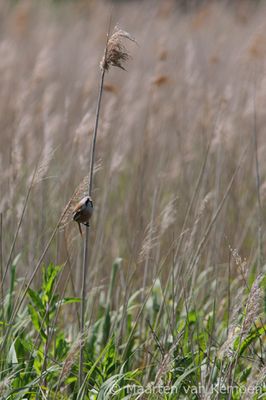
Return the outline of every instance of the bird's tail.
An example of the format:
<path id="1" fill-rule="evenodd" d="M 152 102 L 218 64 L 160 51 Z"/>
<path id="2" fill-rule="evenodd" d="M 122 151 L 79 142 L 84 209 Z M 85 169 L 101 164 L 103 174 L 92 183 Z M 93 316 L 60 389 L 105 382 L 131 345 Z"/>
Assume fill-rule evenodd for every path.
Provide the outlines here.
<path id="1" fill-rule="evenodd" d="M 83 236 L 82 229 L 81 230 L 81 225 L 79 222 L 78 225 L 81 236 Z"/>

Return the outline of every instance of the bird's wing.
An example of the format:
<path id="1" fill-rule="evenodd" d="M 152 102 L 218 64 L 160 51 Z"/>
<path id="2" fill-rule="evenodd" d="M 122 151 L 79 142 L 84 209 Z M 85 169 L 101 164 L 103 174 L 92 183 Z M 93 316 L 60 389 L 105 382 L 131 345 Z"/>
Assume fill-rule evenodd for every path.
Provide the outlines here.
<path id="1" fill-rule="evenodd" d="M 73 212 L 73 214 L 77 213 L 81 211 L 84 205 L 85 204 L 81 204 L 79 203 L 74 207 Z"/>

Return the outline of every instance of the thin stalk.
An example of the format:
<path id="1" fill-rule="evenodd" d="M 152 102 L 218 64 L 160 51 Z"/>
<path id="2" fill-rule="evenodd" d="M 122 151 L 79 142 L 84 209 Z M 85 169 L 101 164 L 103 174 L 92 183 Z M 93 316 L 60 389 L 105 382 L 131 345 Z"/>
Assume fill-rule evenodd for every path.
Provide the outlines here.
<path id="1" fill-rule="evenodd" d="M 133 325 L 122 354 L 122 358 L 125 362 L 125 357 L 128 351 L 130 343 L 135 333 L 135 331 L 141 317 L 147 302 L 151 294 L 155 284 L 157 280 L 160 275 L 163 268 L 169 256 L 173 250 L 173 247 L 174 243 L 172 243 L 169 248 L 166 254 L 162 260 L 160 264 L 156 275 L 153 280 L 149 289 L 137 314 Z M 157 327 L 158 319 L 153 329 L 156 330 L 155 327 Z"/>
<path id="2" fill-rule="evenodd" d="M 109 39 L 109 35 L 111 23 L 111 19 L 110 19 L 104 54 L 104 56 L 101 62 L 101 75 L 99 91 L 96 111 L 95 126 L 94 125 L 93 139 L 91 149 L 90 163 L 89 180 L 89 186 L 88 190 L 90 197 L 92 192 L 96 145 L 98 126 L 102 98 L 105 73 L 109 68 L 111 66 L 115 66 L 124 70 L 123 64 L 129 57 L 125 47 L 121 44 L 121 40 L 125 38 L 134 42 L 136 41 L 126 32 L 117 28 L 115 28 L 114 32 Z M 85 302 L 87 274 L 87 269 L 89 257 L 89 230 L 87 226 L 83 250 L 82 280 L 81 297 L 81 335 L 84 335 L 85 325 Z M 80 349 L 79 372 L 79 386 L 80 390 L 85 385 L 83 368 L 84 362 L 84 358 L 83 345 L 82 343 Z"/>
<path id="3" fill-rule="evenodd" d="M 30 278 L 26 285 L 24 290 L 20 299 L 18 299 L 14 307 L 14 309 L 7 328 L 5 335 L 3 339 L 0 348 L 1 352 L 4 347 L 15 318 L 20 309 L 27 294 L 29 288 L 40 267 L 47 252 L 53 240 L 60 225 L 62 219 L 62 215 L 59 220 L 52 233 L 38 261 L 34 270 L 30 276 Z"/>
<path id="4" fill-rule="evenodd" d="M 12 258 L 19 231 L 20 230 L 26 209 L 28 203 L 29 197 L 33 187 L 37 169 L 37 165 L 32 176 L 31 182 L 27 192 L 22 211 L 17 227 L 9 255 L 6 265 L 5 270 L 3 276 L 1 273 L 1 290 L 2 290 L 4 283 Z"/>
<path id="5" fill-rule="evenodd" d="M 217 219 L 220 214 L 220 213 L 223 208 L 224 204 L 228 197 L 237 175 L 242 165 L 243 161 L 248 149 L 248 145 L 247 145 L 241 155 L 238 165 L 237 165 L 230 181 L 226 189 L 222 199 L 217 208 L 211 220 L 208 225 L 202 238 L 198 245 L 194 255 L 191 257 L 190 270 L 193 271 L 191 290 L 193 289 L 194 285 L 195 278 L 195 274 L 193 270 L 198 261 L 199 255 L 200 257 L 201 252 L 205 245 L 213 226 L 216 222 Z"/>
<path id="6" fill-rule="evenodd" d="M 81 309 L 80 313 L 81 317 L 81 335 L 85 334 L 84 333 L 85 327 L 85 316 L 86 300 L 87 282 L 87 278 L 89 254 L 89 227 L 87 227 L 86 232 L 83 251 L 82 279 L 81 298 Z M 90 163 L 89 184 L 89 195 L 91 196 L 93 184 L 93 172 L 95 160 L 95 156 L 97 135 L 99 121 L 100 111 L 102 99 L 103 89 L 105 73 L 105 69 L 103 68 L 101 73 L 101 77 L 97 104 L 95 124 L 94 128 L 93 139 L 91 149 Z M 80 352 L 79 369 L 79 386 L 81 389 L 84 379 L 84 374 L 83 370 L 84 358 L 83 344 L 81 344 Z"/>
<path id="7" fill-rule="evenodd" d="M 189 204 L 186 212 L 184 221 L 182 226 L 181 233 L 177 239 L 177 245 L 174 252 L 173 257 L 174 268 L 176 268 L 178 255 L 182 245 L 183 241 L 183 237 L 186 232 L 187 222 L 188 224 L 188 219 L 191 213 L 192 207 L 196 198 L 198 192 L 205 172 L 208 159 L 209 152 L 210 146 L 209 142 L 207 149 L 204 159 L 196 184 L 195 188 L 193 192 L 192 198 Z M 171 277 L 173 277 L 176 281 L 178 272 L 174 270 L 173 272 L 169 274 L 165 286 L 167 292 L 171 283 Z M 175 301 L 177 292 L 179 288 L 178 284 L 173 286 L 174 291 L 172 295 L 173 295 L 173 316 L 175 312 Z M 156 325 L 161 317 L 162 310 L 161 306 L 156 320 Z"/>
<path id="8" fill-rule="evenodd" d="M 192 208 L 199 190 L 202 179 L 206 170 L 206 167 L 209 155 L 210 146 L 210 142 L 209 141 L 202 165 L 200 171 L 190 202 L 186 211 L 185 218 L 182 226 L 181 233 L 185 232 L 190 214 L 191 214 Z M 174 262 L 176 263 L 177 259 L 181 246 L 183 242 L 183 234 L 180 235 L 180 240 L 177 247 L 174 258 Z"/>
<path id="9" fill-rule="evenodd" d="M 0 279 L 2 283 L 3 277 L 3 215 L 4 214 L 0 213 Z M 3 321 L 2 330 L 2 337 L 6 336 L 5 335 L 5 325 L 4 298 L 4 294 L 3 285 L 1 285 L 1 291 L 0 295 L 1 297 L 0 301 L 1 303 L 1 320 Z M 4 363 L 1 356 L 0 363 L 0 371 L 3 371 Z M 5 350 L 3 347 L 3 353 L 1 354 L 5 354 Z M 2 378 L 1 373 L 0 375 L 0 381 Z"/>
<path id="10" fill-rule="evenodd" d="M 141 303 L 143 303 L 147 284 L 148 273 L 150 262 L 151 249 L 154 230 L 155 210 L 156 206 L 158 190 L 158 186 L 157 185 L 154 191 L 152 204 L 151 219 L 148 234 L 148 249 L 145 260 L 143 279 L 143 283 L 142 284 L 143 290 L 141 294 Z M 139 334 L 142 335 L 142 331 L 144 331 L 144 327 L 145 319 L 143 314 L 143 316 L 139 327 L 140 329 Z"/>
<path id="11" fill-rule="evenodd" d="M 3 215 L 4 214 L 0 213 L 0 279 L 2 283 L 3 281 Z M 2 315 L 1 317 L 4 322 L 4 293 L 3 286 L 1 283 L 1 295 L 0 293 L 1 299 L 1 305 L 2 311 L 1 309 Z M 4 326 L 3 324 L 3 328 L 4 330 Z"/>
<path id="12" fill-rule="evenodd" d="M 253 140 L 255 160 L 256 182 L 257 204 L 257 208 L 258 230 L 258 265 L 260 271 L 262 264 L 262 210 L 261 203 L 260 188 L 261 184 L 260 175 L 258 155 L 258 143 L 257 124 L 256 101 L 256 86 L 255 89 L 254 97 L 253 124 Z"/>
<path id="13" fill-rule="evenodd" d="M 230 316 L 231 304 L 231 252 L 229 252 L 228 267 L 228 275 L 227 292 L 228 301 L 227 308 L 227 337 L 228 339 L 229 331 Z"/>
<path id="14" fill-rule="evenodd" d="M 154 231 L 154 227 L 155 211 L 157 196 L 158 190 L 158 186 L 156 186 L 154 191 L 152 205 L 151 218 L 148 235 L 148 251 L 145 260 L 144 271 L 143 282 L 142 286 L 145 290 L 147 283 L 147 279 L 149 266 L 150 256 L 152 244 L 152 239 Z M 143 301 L 144 297 L 144 292 L 143 290 L 141 298 L 141 302 Z"/>
<path id="15" fill-rule="evenodd" d="M 77 293 L 76 293 L 74 281 L 73 275 L 73 271 L 71 263 L 71 260 L 67 244 L 66 233 L 64 229 L 64 240 L 66 244 L 66 251 L 67 255 L 66 262 L 67 267 L 68 265 L 71 288 L 74 297 L 78 297 Z M 79 308 L 77 303 L 74 304 L 77 316 L 78 326 L 79 331 L 80 329 L 80 321 L 79 312 Z"/>

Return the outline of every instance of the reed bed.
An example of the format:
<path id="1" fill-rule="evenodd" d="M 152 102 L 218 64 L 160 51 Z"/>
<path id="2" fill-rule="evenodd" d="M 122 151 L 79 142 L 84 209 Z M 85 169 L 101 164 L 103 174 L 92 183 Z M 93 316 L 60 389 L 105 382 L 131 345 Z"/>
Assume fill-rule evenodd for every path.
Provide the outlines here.
<path id="1" fill-rule="evenodd" d="M 265 109 L 266 93 L 266 8 L 264 4 L 209 2 L 193 7 L 181 7 L 176 1 L 118 2 L 97 1 L 80 2 L 53 2 L 40 5 L 33 1 L 0 3 L 0 188 L 0 399 L 262 399 L 266 392 L 266 319 L 265 239 L 266 163 Z M 72 219 L 73 206 L 86 194 L 93 196 L 94 212 L 89 229 L 81 236 L 77 225 Z M 117 23 L 116 35 L 127 42 L 115 42 L 118 37 L 110 35 Z M 100 104 L 98 95 L 100 81 Z"/>

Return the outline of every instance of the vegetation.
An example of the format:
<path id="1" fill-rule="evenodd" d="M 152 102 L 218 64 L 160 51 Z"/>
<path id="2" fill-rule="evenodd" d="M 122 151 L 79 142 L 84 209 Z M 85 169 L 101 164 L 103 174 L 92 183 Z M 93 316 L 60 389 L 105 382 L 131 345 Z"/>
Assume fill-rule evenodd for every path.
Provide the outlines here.
<path id="1" fill-rule="evenodd" d="M 242 7 L 227 8 L 219 3 L 212 3 L 183 14 L 173 1 L 159 1 L 153 9 L 137 2 L 114 4 L 110 23 L 110 10 L 104 2 L 79 2 L 51 6 L 32 2 L 0 3 L 0 124 L 1 128 L 0 275 L 0 400 L 27 399 L 196 399 L 263 399 L 266 395 L 266 317 L 265 210 L 266 145 L 264 132 L 266 91 L 265 80 L 266 37 L 264 33 L 266 9 L 263 3 L 255 9 L 248 2 Z M 89 228 L 83 227 L 83 236 L 72 218 L 73 206 L 87 193 L 92 196 L 95 210 Z M 111 31 L 114 18 L 133 34 L 117 29 L 106 38 L 109 22 Z"/>

